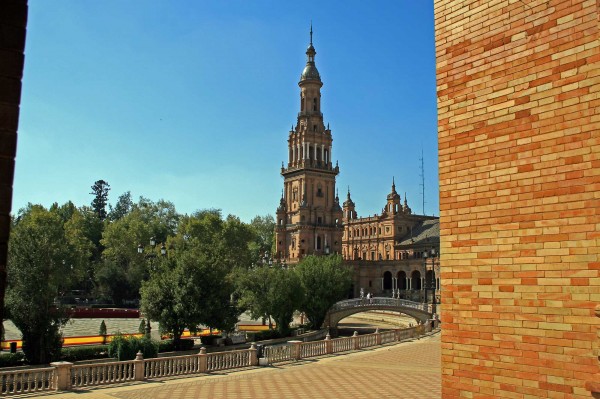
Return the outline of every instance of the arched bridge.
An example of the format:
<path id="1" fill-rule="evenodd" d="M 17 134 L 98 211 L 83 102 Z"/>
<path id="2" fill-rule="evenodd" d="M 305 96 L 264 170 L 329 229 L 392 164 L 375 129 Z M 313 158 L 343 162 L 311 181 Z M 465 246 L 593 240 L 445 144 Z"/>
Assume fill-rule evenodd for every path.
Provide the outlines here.
<path id="1" fill-rule="evenodd" d="M 337 328 L 338 323 L 343 319 L 353 314 L 359 313 L 372 310 L 384 310 L 402 313 L 410 316 L 423 323 L 432 317 L 432 307 L 430 304 L 420 303 L 402 299 L 382 297 L 376 297 L 372 298 L 352 299 L 338 302 L 331 307 L 326 315 L 323 327 L 328 327 L 333 329 Z"/>

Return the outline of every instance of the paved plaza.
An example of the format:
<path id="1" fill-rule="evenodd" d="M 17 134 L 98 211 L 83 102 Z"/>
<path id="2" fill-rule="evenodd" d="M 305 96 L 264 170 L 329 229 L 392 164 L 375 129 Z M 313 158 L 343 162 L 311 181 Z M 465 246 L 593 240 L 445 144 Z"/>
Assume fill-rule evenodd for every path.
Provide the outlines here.
<path id="1" fill-rule="evenodd" d="M 367 399 L 372 398 L 433 399 L 441 397 L 440 344 L 439 333 L 421 339 L 378 348 L 328 356 L 310 360 L 288 363 L 271 367 L 252 368 L 187 378 L 174 379 L 76 391 L 45 394 L 48 398 L 81 399 L 220 399 L 251 398 L 270 399 L 338 398 Z"/>

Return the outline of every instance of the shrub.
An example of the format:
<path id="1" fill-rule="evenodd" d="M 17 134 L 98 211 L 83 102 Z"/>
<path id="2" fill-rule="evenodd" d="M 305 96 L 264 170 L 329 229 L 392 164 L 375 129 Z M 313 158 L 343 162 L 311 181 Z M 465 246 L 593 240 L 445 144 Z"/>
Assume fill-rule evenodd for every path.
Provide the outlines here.
<path id="1" fill-rule="evenodd" d="M 102 321 L 99 328 L 99 333 L 97 333 L 101 336 L 106 336 L 107 334 L 107 328 L 104 320 L 102 320 Z"/>
<path id="2" fill-rule="evenodd" d="M 159 342 L 159 346 L 158 349 L 159 353 L 167 352 L 171 352 L 175 350 L 174 347 L 173 340 L 171 339 L 166 339 L 168 340 L 163 340 Z"/>
<path id="3" fill-rule="evenodd" d="M 172 339 L 167 339 L 169 340 L 164 340 L 159 342 L 158 352 L 161 353 L 165 352 L 180 351 L 184 351 L 193 349 L 194 343 L 194 339 L 181 339 L 179 343 L 179 347 L 176 349 Z"/>
<path id="4" fill-rule="evenodd" d="M 144 319 L 141 319 L 138 329 L 138 332 L 142 334 L 145 334 L 146 330 L 146 324 Z"/>
<path id="5" fill-rule="evenodd" d="M 23 365 L 24 361 L 24 354 L 21 352 L 16 352 L 18 353 L 14 353 L 4 354 L 0 355 L 0 367 L 12 367 L 19 366 Z"/>
<path id="6" fill-rule="evenodd" d="M 159 349 L 159 345 L 157 342 L 145 337 L 139 338 L 133 336 L 125 337 L 120 334 L 116 334 L 108 346 L 108 356 L 117 358 L 119 361 L 126 360 L 131 360 L 135 359 L 137 352 L 141 351 L 144 358 L 153 358 L 157 356 Z"/>
<path id="7" fill-rule="evenodd" d="M 108 345 L 91 345 L 87 346 L 82 346 L 76 347 L 62 348 L 61 353 L 61 360 L 66 361 L 72 362 L 86 360 L 106 358 L 108 357 Z"/>
<path id="8" fill-rule="evenodd" d="M 266 330 L 264 331 L 258 332 L 254 334 L 254 340 L 256 341 L 260 341 L 273 339 L 280 338 L 282 337 L 278 330 Z"/>

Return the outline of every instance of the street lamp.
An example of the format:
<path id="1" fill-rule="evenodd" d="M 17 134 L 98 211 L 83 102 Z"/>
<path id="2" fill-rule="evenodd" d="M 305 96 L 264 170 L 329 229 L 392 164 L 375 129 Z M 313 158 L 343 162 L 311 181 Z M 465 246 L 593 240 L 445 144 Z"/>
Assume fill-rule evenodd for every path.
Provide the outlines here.
<path id="1" fill-rule="evenodd" d="M 151 237 L 150 240 L 150 245 L 152 248 L 152 250 L 144 256 L 144 257 L 150 261 L 150 266 L 151 270 L 154 270 L 154 260 L 157 256 L 154 250 L 154 247 L 155 249 L 157 243 L 155 237 Z M 162 243 L 160 249 L 160 253 L 162 257 L 166 256 L 167 251 L 166 247 L 164 243 Z M 141 244 L 139 244 L 137 248 L 137 252 L 141 255 L 145 252 L 145 247 Z"/>
<path id="2" fill-rule="evenodd" d="M 436 315 L 436 294 L 435 265 L 435 258 L 436 252 L 433 247 L 430 252 L 426 251 L 423 254 L 425 270 L 425 287 L 424 285 L 425 293 L 425 303 L 429 303 L 428 296 L 428 290 L 432 290 L 432 315 Z M 431 271 L 430 278 L 428 278 L 427 263 L 427 259 L 430 255 L 431 259 Z"/>

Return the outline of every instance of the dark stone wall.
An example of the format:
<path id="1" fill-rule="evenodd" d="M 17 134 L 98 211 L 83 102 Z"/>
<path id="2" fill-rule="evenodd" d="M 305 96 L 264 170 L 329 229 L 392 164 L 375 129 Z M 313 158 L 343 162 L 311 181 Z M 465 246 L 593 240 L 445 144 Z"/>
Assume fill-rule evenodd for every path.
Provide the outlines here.
<path id="1" fill-rule="evenodd" d="M 28 8 L 28 0 L 1 0 L 0 5 L 0 320 L 2 320 L 4 304 L 4 296 L 6 284 L 6 273 L 8 240 L 10 229 L 10 216 L 12 201 L 13 180 L 17 142 L 17 135 L 21 94 L 21 86 L 24 63 L 24 54 Z"/>

